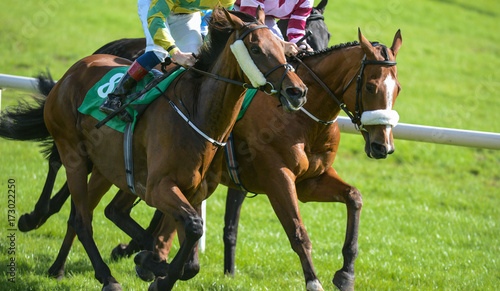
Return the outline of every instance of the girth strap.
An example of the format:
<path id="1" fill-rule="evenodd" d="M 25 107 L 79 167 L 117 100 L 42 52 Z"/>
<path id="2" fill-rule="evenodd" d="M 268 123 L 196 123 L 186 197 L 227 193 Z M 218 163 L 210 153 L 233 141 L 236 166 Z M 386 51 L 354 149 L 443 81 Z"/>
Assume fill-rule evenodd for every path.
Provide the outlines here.
<path id="1" fill-rule="evenodd" d="M 137 196 L 135 189 L 134 173 L 133 162 L 133 139 L 132 122 L 128 122 L 125 127 L 123 144 L 124 152 L 125 167 L 126 179 L 129 189 L 133 194 Z"/>
<path id="2" fill-rule="evenodd" d="M 231 132 L 228 138 L 227 143 L 227 144 L 225 148 L 225 152 L 228 171 L 230 177 L 234 184 L 238 187 L 240 191 L 242 191 L 246 193 L 252 193 L 245 188 L 242 183 L 239 176 L 239 171 L 238 164 L 235 157 L 235 150 L 233 138 L 233 134 Z M 252 196 L 247 196 L 247 198 L 252 198 L 258 195 L 254 192 Z"/>

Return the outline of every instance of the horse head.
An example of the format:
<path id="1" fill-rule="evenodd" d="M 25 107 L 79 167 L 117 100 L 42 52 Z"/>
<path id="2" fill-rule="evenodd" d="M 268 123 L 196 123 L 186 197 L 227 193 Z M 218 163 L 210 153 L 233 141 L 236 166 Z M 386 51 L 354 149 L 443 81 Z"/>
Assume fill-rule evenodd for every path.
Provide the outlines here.
<path id="1" fill-rule="evenodd" d="M 329 40 L 331 35 L 324 20 L 323 14 L 328 0 L 322 0 L 317 6 L 313 8 L 310 15 L 307 19 L 306 24 L 306 30 L 314 32 L 307 40 L 308 44 L 315 50 L 323 49 L 328 47 Z"/>
<path id="2" fill-rule="evenodd" d="M 300 79 L 294 72 L 292 67 L 287 63 L 284 52 L 284 44 L 265 26 L 264 21 L 265 16 L 263 11 L 259 6 L 257 9 L 257 18 L 252 22 L 247 22 L 249 15 L 245 13 L 232 11 L 223 10 L 226 17 L 235 32 L 235 41 L 231 46 L 231 50 L 235 56 L 241 69 L 244 74 L 243 78 L 249 79 L 253 86 L 261 89 L 271 95 L 276 95 L 286 111 L 297 111 L 306 101 L 306 96 L 307 88 Z M 216 8 L 215 15 L 218 13 Z M 214 18 L 214 12 L 211 17 Z"/>
<path id="3" fill-rule="evenodd" d="M 355 112 L 361 132 L 365 140 L 365 152 L 369 157 L 377 159 L 386 158 L 388 154 L 392 154 L 395 150 L 392 129 L 397 123 L 399 119 L 397 112 L 393 110 L 394 103 L 401 89 L 401 87 L 397 79 L 397 72 L 395 59 L 402 43 L 401 33 L 399 29 L 394 38 L 392 46 L 389 48 L 383 45 L 375 43 L 373 44 L 368 41 L 359 30 L 358 35 L 361 47 L 365 55 L 363 59 L 357 81 Z"/>

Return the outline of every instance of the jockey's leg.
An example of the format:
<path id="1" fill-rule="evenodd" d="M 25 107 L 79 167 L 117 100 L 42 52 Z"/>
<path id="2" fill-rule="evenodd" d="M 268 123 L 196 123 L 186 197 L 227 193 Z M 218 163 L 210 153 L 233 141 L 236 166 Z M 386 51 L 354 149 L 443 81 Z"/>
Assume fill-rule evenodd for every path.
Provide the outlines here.
<path id="1" fill-rule="evenodd" d="M 126 73 L 122 78 L 112 93 L 108 94 L 107 98 L 103 104 L 99 108 L 99 110 L 107 114 L 109 114 L 117 110 L 124 102 L 126 98 L 137 84 L 151 69 L 160 63 L 160 61 L 153 51 L 144 54 L 134 61 Z M 122 120 L 129 122 L 132 121 L 130 116 L 124 109 L 119 116 Z"/>

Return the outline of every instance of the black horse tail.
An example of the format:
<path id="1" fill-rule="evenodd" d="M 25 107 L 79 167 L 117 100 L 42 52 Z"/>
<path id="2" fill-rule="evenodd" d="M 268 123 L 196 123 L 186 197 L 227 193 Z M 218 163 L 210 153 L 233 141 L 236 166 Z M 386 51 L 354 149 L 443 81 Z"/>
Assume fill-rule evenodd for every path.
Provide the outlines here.
<path id="1" fill-rule="evenodd" d="M 44 122 L 44 118 L 43 114 L 46 98 L 55 84 L 49 73 L 45 74 L 41 73 L 38 77 L 38 91 L 43 95 L 33 96 L 34 102 L 29 103 L 25 100 L 19 101 L 17 106 L 9 107 L 0 114 L 0 137 L 9 140 L 42 142 L 42 153 L 50 160 L 60 160 L 57 150 L 53 144 L 53 140 Z"/>
<path id="2" fill-rule="evenodd" d="M 39 82 L 39 91 L 45 96 L 33 96 L 35 103 L 29 103 L 23 100 L 18 102 L 17 107 L 10 107 L 3 111 L 0 116 L 0 137 L 11 140 L 28 141 L 45 141 L 52 138 L 51 137 L 44 122 L 43 114 L 46 97 L 50 91 L 50 85 L 51 83 L 55 84 L 50 75 L 47 77 L 41 74 L 38 78 Z"/>

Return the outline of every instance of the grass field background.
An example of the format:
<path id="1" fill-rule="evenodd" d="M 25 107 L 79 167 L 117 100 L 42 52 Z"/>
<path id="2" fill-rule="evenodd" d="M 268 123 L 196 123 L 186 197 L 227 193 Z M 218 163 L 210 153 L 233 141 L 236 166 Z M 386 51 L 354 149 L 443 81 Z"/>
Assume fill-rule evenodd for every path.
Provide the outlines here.
<path id="1" fill-rule="evenodd" d="M 500 152 L 496 151 L 396 140 L 396 152 L 386 160 L 370 160 L 364 155 L 362 137 L 344 133 L 334 166 L 343 179 L 361 189 L 364 202 L 360 225 L 359 254 L 356 265 L 356 290 L 497 290 L 500 285 Z M 493 0 L 467 1 L 463 0 L 381 1 L 329 1 L 325 15 L 334 44 L 356 40 L 358 26 L 368 39 L 390 45 L 397 30 L 402 29 L 403 45 L 398 55 L 398 78 L 403 88 L 395 107 L 404 123 L 496 132 L 500 132 L 498 116 L 500 109 L 500 33 L 500 2 Z M 73 1 L 50 0 L 42 1 L 27 0 L 3 2 L 0 14 L 0 73 L 32 77 L 48 67 L 56 80 L 77 60 L 90 54 L 102 45 L 118 38 L 143 36 L 134 1 L 101 0 Z M 0 140 L 0 271 L 0 290 L 99 290 L 101 286 L 95 278 L 90 262 L 80 243 L 76 241 L 67 263 L 65 278 L 60 283 L 45 276 L 62 242 L 69 210 L 68 204 L 40 229 L 27 233 L 16 232 L 16 283 L 8 283 L 7 266 L 10 260 L 7 218 L 7 179 L 16 179 L 16 217 L 32 210 L 44 183 L 47 167 L 36 144 Z M 305 290 L 299 259 L 291 249 L 285 234 L 264 195 L 249 200 L 243 205 L 236 262 L 236 278 L 224 278 L 222 235 L 225 188 L 220 187 L 208 201 L 207 230 L 207 251 L 200 256 L 201 272 L 193 280 L 177 283 L 176 290 Z M 342 266 L 341 250 L 345 234 L 346 212 L 344 204 L 300 204 L 302 216 L 313 244 L 313 259 L 317 273 L 326 290 L 334 290 L 331 282 L 334 272 Z M 95 239 L 105 260 L 125 290 L 146 290 L 148 285 L 135 277 L 132 258 L 110 263 L 110 251 L 117 243 L 127 241 L 127 237 L 104 217 L 103 208 L 112 197 L 110 192 L 95 211 L 94 222 Z M 2 109 L 27 96 L 25 92 L 6 90 L 2 92 Z M 134 216 L 145 225 L 152 212 L 143 203 L 135 208 Z"/>

